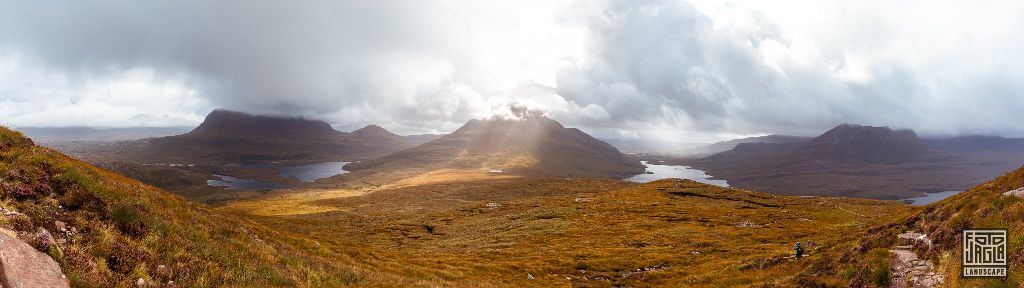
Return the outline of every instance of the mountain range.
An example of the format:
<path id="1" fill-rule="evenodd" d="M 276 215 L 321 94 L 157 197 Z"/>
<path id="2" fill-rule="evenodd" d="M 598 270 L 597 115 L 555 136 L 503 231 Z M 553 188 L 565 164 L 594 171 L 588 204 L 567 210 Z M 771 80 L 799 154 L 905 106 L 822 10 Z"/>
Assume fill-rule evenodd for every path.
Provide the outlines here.
<path id="1" fill-rule="evenodd" d="M 698 159 L 679 161 L 706 171 L 711 175 L 728 180 L 730 184 L 740 187 L 790 195 L 820 195 L 893 199 L 901 199 L 919 196 L 923 192 L 961 191 L 1008 170 L 1018 167 L 1024 160 L 1024 145 L 1020 145 L 1021 140 L 993 137 L 964 137 L 921 139 L 912 130 L 894 130 L 890 128 L 843 124 L 809 140 L 786 143 L 739 143 L 734 149 Z M 1003 148 L 1003 150 L 988 149 L 994 146 Z"/>
<path id="2" fill-rule="evenodd" d="M 199 126 L 185 134 L 122 142 L 109 148 L 104 159 L 133 162 L 192 163 L 211 163 L 257 161 L 348 161 L 383 155 L 416 145 L 416 141 L 411 141 L 375 125 L 370 125 L 351 132 L 336 131 L 326 122 L 312 119 L 265 116 L 219 109 L 210 113 Z"/>
<path id="3" fill-rule="evenodd" d="M 781 144 L 801 142 L 806 141 L 811 139 L 811 137 L 806 137 L 786 135 L 773 134 L 764 136 L 750 137 L 719 142 L 699 147 L 695 147 L 685 150 L 684 155 L 688 157 L 704 157 L 734 149 L 737 145 L 749 143 L 762 143 Z"/>
<path id="4" fill-rule="evenodd" d="M 376 172 L 449 169 L 475 169 L 500 170 L 504 173 L 574 177 L 600 177 L 623 178 L 644 172 L 644 166 L 636 159 L 623 154 L 618 149 L 575 128 L 567 128 L 546 116 L 526 115 L 521 118 L 512 119 L 494 118 L 481 120 L 473 119 L 454 132 L 418 146 L 384 156 L 352 163 L 345 166 L 347 170 L 358 171 L 372 170 Z"/>
<path id="5" fill-rule="evenodd" d="M 134 140 L 145 138 L 159 137 L 183 134 L 191 130 L 191 128 L 185 127 L 144 127 L 110 128 L 74 127 L 17 127 L 17 130 L 39 143 L 48 143 L 68 141 L 105 141 L 103 142 Z"/>

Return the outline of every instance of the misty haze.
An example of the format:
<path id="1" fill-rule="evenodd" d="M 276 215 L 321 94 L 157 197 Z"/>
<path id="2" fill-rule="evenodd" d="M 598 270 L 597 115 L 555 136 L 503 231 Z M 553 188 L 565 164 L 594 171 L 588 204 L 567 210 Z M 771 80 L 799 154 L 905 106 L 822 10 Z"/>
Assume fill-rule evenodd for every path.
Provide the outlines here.
<path id="1" fill-rule="evenodd" d="M 491 1 L 127 1 L 89 0 L 60 3 L 3 1 L 0 22 L 0 287 L 1019 287 L 1024 280 L 1024 58 L 1024 2 L 981 2 L 617 0 Z"/>

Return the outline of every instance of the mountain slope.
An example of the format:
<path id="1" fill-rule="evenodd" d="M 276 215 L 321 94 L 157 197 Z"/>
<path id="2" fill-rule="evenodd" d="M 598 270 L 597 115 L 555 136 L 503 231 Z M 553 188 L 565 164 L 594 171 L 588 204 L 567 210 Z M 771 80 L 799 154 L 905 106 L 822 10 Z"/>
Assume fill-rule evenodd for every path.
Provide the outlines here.
<path id="1" fill-rule="evenodd" d="M 699 159 L 682 161 L 686 164 L 701 169 L 738 187 L 790 195 L 816 195 L 900 199 L 921 196 L 923 192 L 936 192 L 966 189 L 1020 165 L 1024 159 L 1013 154 L 999 153 L 1000 157 L 983 157 L 951 150 L 937 150 L 930 147 L 912 131 L 844 124 L 807 141 L 781 144 L 757 143 L 742 143 L 731 150 Z"/>
<path id="2" fill-rule="evenodd" d="M 505 119 L 471 120 L 454 132 L 416 147 L 400 151 L 389 155 L 347 165 L 346 170 L 373 170 L 378 172 L 397 171 L 414 169 L 427 170 L 448 168 L 463 169 L 500 169 L 518 173 L 578 177 L 606 177 L 621 178 L 643 172 L 643 167 L 638 160 L 629 158 L 610 145 L 594 138 L 575 128 L 565 128 L 559 123 L 543 116 L 532 116 L 521 119 Z"/>
<path id="3" fill-rule="evenodd" d="M 182 162 L 223 162 L 277 160 L 310 161 L 348 160 L 379 156 L 413 146 L 410 142 L 377 126 L 371 125 L 351 133 L 336 131 L 327 122 L 298 118 L 284 118 L 253 115 L 225 110 L 215 110 L 208 115 L 202 124 L 190 132 L 182 135 L 147 139 L 126 143 L 112 149 L 126 157 L 111 156 L 112 160 L 135 162 L 145 161 Z"/>
<path id="4" fill-rule="evenodd" d="M 922 139 L 928 146 L 942 151 L 955 152 L 969 152 L 982 153 L 995 151 L 1001 153 L 1019 153 L 1024 150 L 1024 138 L 1007 138 L 995 136 L 961 136 L 959 137 Z"/>
<path id="5" fill-rule="evenodd" d="M 850 235 L 850 241 L 840 245 L 822 249 L 823 257 L 815 259 L 813 264 L 796 276 L 803 286 L 820 286 L 826 284 L 845 283 L 851 287 L 858 287 L 883 279 L 875 279 L 870 270 L 877 272 L 891 269 L 888 261 L 869 261 L 869 254 L 887 255 L 895 245 L 906 245 L 911 243 L 899 243 L 896 235 L 910 231 L 924 235 L 930 241 L 913 243 L 911 250 L 918 258 L 928 261 L 935 267 L 934 271 L 945 279 L 945 287 L 1020 287 L 1024 280 L 1024 270 L 1018 268 L 1024 265 L 1024 234 L 1019 233 L 1024 227 L 1024 220 L 1020 216 L 1024 208 L 1024 200 L 1021 196 L 1007 195 L 1009 191 L 1024 191 L 1024 168 L 1020 168 L 951 197 L 904 214 L 893 215 L 888 223 L 872 227 L 867 233 Z M 969 228 L 1008 229 L 1007 257 L 1010 267 L 1007 279 L 980 278 L 960 278 L 962 239 L 962 231 Z"/>
<path id="6" fill-rule="evenodd" d="M 49 149 L 37 146 L 16 132 L 0 127 L 0 205 L 3 209 L 16 212 L 0 214 L 0 227 L 18 232 L 19 236 L 56 260 L 74 287 L 121 287 L 134 286 L 138 279 L 161 286 L 171 280 L 184 287 L 233 286 L 336 286 L 359 281 L 359 276 L 347 269 L 323 258 L 329 255 L 311 248 L 314 243 L 190 203 L 169 193 L 67 157 Z"/>
<path id="7" fill-rule="evenodd" d="M 825 157 L 841 161 L 865 162 L 874 163 L 894 163 L 910 161 L 919 159 L 925 154 L 927 147 L 919 140 L 914 132 L 910 130 L 893 130 L 887 127 L 875 127 L 846 124 L 842 124 L 803 144 L 795 152 L 801 156 L 818 158 Z"/>
<path id="8" fill-rule="evenodd" d="M 1008 230 L 1008 256 L 1010 268 L 1008 281 L 999 284 L 1011 284 L 1006 287 L 1019 287 L 1024 281 L 1024 270 L 1019 269 L 1024 263 L 1024 234 L 1019 233 L 1024 227 L 1024 220 L 1020 216 L 1024 208 L 1024 192 L 1019 192 L 1015 195 L 1007 195 L 1011 191 L 1024 191 L 1024 168 L 1020 168 L 986 183 L 977 186 L 967 191 L 930 205 L 904 223 L 909 230 L 920 231 L 932 239 L 933 245 L 929 247 L 919 247 L 917 252 L 927 259 L 934 259 L 940 262 L 948 279 L 952 280 L 952 286 L 975 285 L 986 282 L 990 285 L 1003 281 L 976 281 L 959 279 L 953 275 L 959 275 L 959 265 L 962 261 L 957 252 L 962 246 L 962 230 L 968 228 L 991 228 Z"/>

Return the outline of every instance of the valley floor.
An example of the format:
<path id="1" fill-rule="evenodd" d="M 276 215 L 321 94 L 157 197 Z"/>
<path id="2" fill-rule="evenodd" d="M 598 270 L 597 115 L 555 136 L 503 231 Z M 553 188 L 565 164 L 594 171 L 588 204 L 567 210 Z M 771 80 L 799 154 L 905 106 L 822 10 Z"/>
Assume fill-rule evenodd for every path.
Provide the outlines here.
<path id="1" fill-rule="evenodd" d="M 264 194 L 256 198 L 231 202 L 217 208 L 293 234 L 306 235 L 317 243 L 316 249 L 351 267 L 360 275 L 358 283 L 371 286 L 473 287 L 564 287 L 653 286 L 669 287 L 771 285 L 792 286 L 818 255 L 816 249 L 854 241 L 851 237 L 898 214 L 909 212 L 914 208 L 889 201 L 816 197 L 791 197 L 717 187 L 681 180 L 662 180 L 644 184 L 605 179 L 540 178 L 492 175 L 479 171 L 442 171 L 385 185 L 356 188 Z M 795 241 L 805 243 L 807 259 L 796 260 L 791 257 Z"/>

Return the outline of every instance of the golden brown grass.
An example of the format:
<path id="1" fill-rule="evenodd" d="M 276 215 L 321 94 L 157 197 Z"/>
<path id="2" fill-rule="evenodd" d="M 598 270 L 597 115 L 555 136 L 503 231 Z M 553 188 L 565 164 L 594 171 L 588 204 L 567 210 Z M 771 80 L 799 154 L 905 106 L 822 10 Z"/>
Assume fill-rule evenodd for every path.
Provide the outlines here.
<path id="1" fill-rule="evenodd" d="M 301 200 L 306 204 L 334 208 L 329 212 L 253 217 L 257 222 L 310 237 L 335 254 L 347 254 L 356 249 L 374 256 L 345 263 L 372 272 L 365 276 L 369 284 L 433 287 L 560 287 L 655 286 L 670 287 L 758 285 L 762 284 L 793 285 L 795 276 L 818 256 L 812 246 L 808 261 L 794 261 L 787 258 L 795 241 L 811 241 L 830 246 L 885 220 L 888 215 L 909 211 L 910 207 L 887 201 L 788 197 L 704 185 L 689 181 L 664 180 L 644 185 L 606 179 L 539 178 L 535 177 L 429 181 L 424 178 L 412 185 L 386 187 L 361 196 Z M 245 206 L 291 206 L 280 198 L 245 201 L 225 206 L 220 210 L 251 216 Z"/>
<path id="2" fill-rule="evenodd" d="M 0 168 L 6 188 L 26 186 L 33 189 L 4 189 L 0 205 L 25 213 L 28 219 L 0 222 L 1 226 L 29 232 L 41 226 L 56 232 L 53 221 L 60 220 L 81 232 L 74 236 L 60 235 L 69 241 L 52 253 L 76 286 L 127 286 L 137 278 L 163 282 L 171 279 L 186 287 L 229 286 L 298 286 L 313 287 L 353 285 L 387 287 L 648 287 L 795 286 L 810 278 L 823 285 L 849 284 L 838 261 L 839 251 L 870 247 L 857 237 L 880 234 L 881 228 L 920 210 L 889 201 L 791 197 L 704 185 L 690 181 L 666 180 L 643 184 L 607 179 L 556 178 L 487 173 L 483 170 L 441 170 L 403 176 L 401 181 L 343 186 L 329 182 L 322 186 L 343 188 L 273 192 L 212 209 L 42 148 L 25 144 L 18 134 L 0 128 Z M 808 248 L 808 259 L 797 261 L 787 258 L 795 241 L 819 243 Z M 155 274 L 157 264 L 176 268 L 171 278 Z"/>
<path id="3" fill-rule="evenodd" d="M 1024 202 L 1020 198 L 1002 195 L 1007 191 L 1024 187 L 1024 167 L 939 202 L 923 207 L 916 207 L 904 213 L 893 214 L 891 219 L 862 233 L 847 235 L 848 240 L 839 242 L 835 246 L 823 251 L 828 257 L 815 260 L 814 269 L 803 270 L 798 277 L 803 285 L 872 285 L 879 282 L 875 275 L 879 265 L 866 256 L 873 251 L 891 249 L 896 243 L 896 235 L 905 231 L 914 231 L 928 234 L 933 245 L 915 245 L 913 250 L 920 258 L 931 262 L 945 278 L 945 285 L 949 287 L 1019 287 L 1024 280 L 1024 270 L 1016 268 L 1024 264 L 1024 235 L 1013 232 L 1024 230 L 1024 222 L 1020 217 L 1024 208 Z M 961 231 L 966 228 L 1001 228 L 1009 230 L 1008 255 L 1010 269 L 1008 278 L 960 278 L 961 258 Z"/>
<path id="4" fill-rule="evenodd" d="M 132 287 L 138 277 L 159 284 L 172 280 L 185 287 L 236 286 L 338 286 L 363 281 L 357 271 L 327 260 L 336 258 L 317 247 L 314 241 L 217 212 L 155 188 L 67 157 L 48 149 L 36 146 L 16 132 L 0 127 L 0 187 L 0 206 L 22 214 L 0 222 L 1 227 L 34 234 L 40 227 L 49 230 L 60 242 L 56 245 L 37 245 L 56 259 L 74 287 Z M 171 267 L 174 275 L 159 275 L 155 272 L 158 265 Z M 67 232 L 61 232 L 56 221 L 65 222 Z"/>

